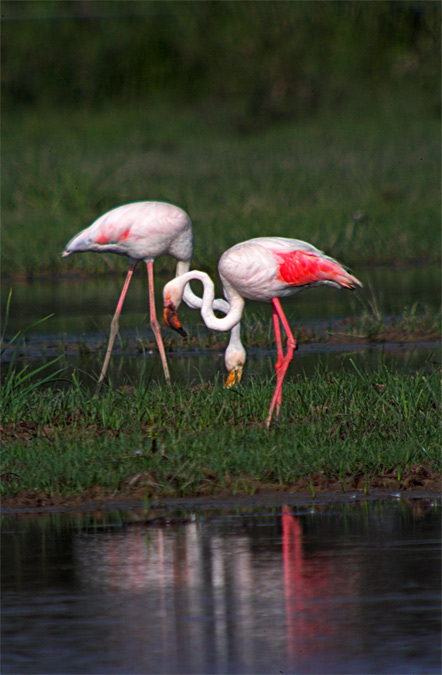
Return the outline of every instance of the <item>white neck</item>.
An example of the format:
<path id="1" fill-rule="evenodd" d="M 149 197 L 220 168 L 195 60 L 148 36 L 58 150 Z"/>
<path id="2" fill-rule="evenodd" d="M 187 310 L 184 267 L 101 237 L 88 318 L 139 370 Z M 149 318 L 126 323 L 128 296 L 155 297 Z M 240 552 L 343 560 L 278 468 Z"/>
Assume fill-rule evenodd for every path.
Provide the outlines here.
<path id="1" fill-rule="evenodd" d="M 186 284 L 183 294 L 182 299 L 191 309 L 200 309 L 202 305 L 202 299 L 194 294 L 190 285 L 191 284 Z M 186 261 L 178 261 L 176 268 L 176 277 L 180 276 L 188 272 L 190 268 L 190 262 Z M 215 309 L 222 309 L 224 308 L 215 306 Z"/>
<path id="2" fill-rule="evenodd" d="M 193 270 L 177 277 L 166 285 L 164 290 L 172 287 L 179 295 L 179 299 L 183 298 L 189 304 L 184 296 L 188 287 L 192 297 L 192 300 L 197 308 L 201 307 L 201 315 L 207 327 L 220 332 L 230 330 L 240 321 L 245 303 L 243 298 L 232 288 L 229 289 L 228 301 L 229 305 L 228 307 L 221 300 L 215 301 L 215 307 L 227 312 L 224 318 L 217 318 L 213 311 L 214 299 L 214 283 L 206 273 L 197 270 Z M 186 286 L 190 280 L 197 280 L 201 282 L 204 288 L 202 300 L 190 291 L 190 286 Z M 216 307 L 216 304 L 222 305 L 221 302 L 224 306 Z"/>
<path id="3" fill-rule="evenodd" d="M 175 276 L 177 277 L 189 271 L 190 269 L 190 262 L 188 261 L 183 261 L 179 260 L 177 263 L 176 270 L 176 274 Z"/>

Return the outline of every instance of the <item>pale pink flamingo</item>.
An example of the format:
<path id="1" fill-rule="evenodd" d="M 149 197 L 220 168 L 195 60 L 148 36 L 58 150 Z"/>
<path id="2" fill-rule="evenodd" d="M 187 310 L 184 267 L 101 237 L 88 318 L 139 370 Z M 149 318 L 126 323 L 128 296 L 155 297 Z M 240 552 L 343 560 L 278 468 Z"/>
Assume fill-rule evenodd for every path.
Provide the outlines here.
<path id="1" fill-rule="evenodd" d="M 218 331 L 230 330 L 240 323 L 246 299 L 258 301 L 271 302 L 277 350 L 276 373 L 276 385 L 265 425 L 269 427 L 275 408 L 277 418 L 280 413 L 283 380 L 296 348 L 296 343 L 278 298 L 292 295 L 307 287 L 325 285 L 353 290 L 362 284 L 336 261 L 311 245 L 300 240 L 276 237 L 263 237 L 250 240 L 236 245 L 224 252 L 219 261 L 218 270 L 229 306 L 225 317 L 219 319 L 213 314 L 214 285 L 209 276 L 203 272 L 192 270 L 167 283 L 163 289 L 164 309 L 164 320 L 169 327 L 183 331 L 176 312 L 181 301 L 186 284 L 193 279 L 201 281 L 204 288 L 201 311 L 202 318 L 208 328 Z M 246 352 L 238 340 L 235 349 L 230 345 L 232 356 L 226 385 L 230 386 L 240 379 Z M 287 350 L 284 356 L 279 321 L 283 325 L 287 338 Z M 233 364 L 236 357 L 238 362 Z"/>
<path id="2" fill-rule="evenodd" d="M 70 240 L 62 254 L 64 258 L 72 253 L 89 251 L 114 253 L 127 256 L 130 262 L 126 278 L 111 325 L 109 341 L 101 373 L 98 381 L 99 385 L 105 377 L 114 342 L 119 329 L 119 319 L 130 282 L 137 263 L 142 260 L 146 263 L 149 289 L 150 323 L 157 342 L 166 381 L 170 383 L 170 376 L 163 342 L 156 314 L 154 293 L 153 264 L 155 258 L 166 254 L 177 258 L 176 274 L 180 275 L 189 270 L 193 249 L 193 238 L 191 218 L 180 208 L 168 203 L 152 201 L 143 201 L 120 206 L 104 214 Z M 192 308 L 199 308 L 202 300 L 193 295 L 189 284 L 184 291 L 183 299 Z M 216 304 L 215 309 L 223 309 Z"/>

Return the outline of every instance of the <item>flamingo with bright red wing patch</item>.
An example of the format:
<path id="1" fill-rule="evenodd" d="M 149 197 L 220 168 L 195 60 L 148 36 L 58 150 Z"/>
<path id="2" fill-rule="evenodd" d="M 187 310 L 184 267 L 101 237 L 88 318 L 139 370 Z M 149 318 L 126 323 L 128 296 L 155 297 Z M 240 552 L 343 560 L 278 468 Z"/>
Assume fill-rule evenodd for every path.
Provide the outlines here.
<path id="1" fill-rule="evenodd" d="M 246 299 L 258 301 L 271 302 L 277 350 L 276 373 L 276 384 L 265 426 L 270 425 L 275 407 L 277 418 L 280 413 L 283 380 L 297 345 L 278 298 L 289 296 L 309 287 L 322 285 L 353 290 L 362 284 L 341 265 L 310 244 L 299 240 L 279 237 L 262 237 L 240 243 L 225 251 L 219 262 L 218 268 L 225 296 L 230 306 L 225 317 L 217 318 L 213 312 L 214 286 L 209 276 L 203 272 L 192 270 L 167 283 L 163 290 L 164 308 L 164 320 L 168 326 L 177 330 L 182 330 L 176 311 L 182 299 L 186 284 L 193 279 L 201 281 L 204 287 L 201 311 L 202 318 L 208 328 L 218 331 L 230 330 L 238 325 L 241 319 Z M 229 364 L 226 356 L 226 363 L 229 373 L 226 383 L 228 387 L 240 380 L 245 359 L 245 351 L 238 338 L 236 350 L 229 344 L 230 354 Z M 286 354 L 282 346 L 280 322 L 284 329 L 287 337 Z"/>

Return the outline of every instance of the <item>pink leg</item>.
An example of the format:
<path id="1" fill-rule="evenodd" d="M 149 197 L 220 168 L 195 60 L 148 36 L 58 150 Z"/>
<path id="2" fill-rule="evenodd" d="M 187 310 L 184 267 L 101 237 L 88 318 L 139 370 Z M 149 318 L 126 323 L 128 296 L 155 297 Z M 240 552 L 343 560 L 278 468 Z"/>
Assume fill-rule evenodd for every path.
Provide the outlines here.
<path id="1" fill-rule="evenodd" d="M 98 382 L 99 386 L 100 385 L 106 374 L 115 339 L 119 329 L 119 319 L 127 292 L 136 264 L 131 262 L 127 275 L 116 309 L 114 316 L 111 323 L 110 335 L 107 349 L 101 373 Z"/>
<path id="2" fill-rule="evenodd" d="M 147 269 L 149 288 L 149 296 L 150 318 L 151 327 L 154 333 L 158 347 L 162 363 L 164 373 L 167 384 L 170 384 L 170 375 L 168 367 L 164 345 L 161 335 L 159 323 L 157 319 L 156 313 L 154 291 L 153 266 L 153 262 L 147 262 Z"/>
<path id="3" fill-rule="evenodd" d="M 277 350 L 277 361 L 275 365 L 276 372 L 278 376 L 278 374 L 280 369 L 283 365 L 284 357 L 281 336 L 279 318 L 274 306 L 272 304 L 272 315 L 273 319 L 276 342 Z M 281 397 L 281 393 L 276 401 L 276 415 L 278 418 L 280 413 Z"/>
<path id="4" fill-rule="evenodd" d="M 272 298 L 272 307 L 274 315 L 274 324 L 279 319 L 282 323 L 287 336 L 287 348 L 285 357 L 282 352 L 282 346 L 278 347 L 278 341 L 281 342 L 279 326 L 275 331 L 277 343 L 278 359 L 276 364 L 277 380 L 266 423 L 267 429 L 270 425 L 275 406 L 277 406 L 277 414 L 281 403 L 283 380 L 296 348 L 296 343 L 288 323 L 281 306 L 278 298 Z M 282 354 L 282 363 L 279 359 Z"/>

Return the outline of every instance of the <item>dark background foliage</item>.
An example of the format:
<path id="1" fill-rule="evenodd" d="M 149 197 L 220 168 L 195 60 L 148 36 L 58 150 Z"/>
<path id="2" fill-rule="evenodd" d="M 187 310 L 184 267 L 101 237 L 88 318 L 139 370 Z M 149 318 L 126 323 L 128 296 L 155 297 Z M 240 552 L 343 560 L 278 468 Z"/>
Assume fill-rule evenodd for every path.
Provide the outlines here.
<path id="1" fill-rule="evenodd" d="M 234 125 L 245 130 L 280 120 L 296 119 L 312 113 L 321 105 L 338 105 L 345 98 L 357 96 L 361 90 L 386 88 L 411 79 L 437 107 L 439 100 L 440 45 L 440 2 L 278 2 L 168 2 L 87 1 L 21 2 L 2 2 L 3 105 L 7 107 L 36 105 L 97 108 L 111 102 L 127 105 L 149 104 L 153 97 L 165 97 L 177 105 L 191 103 L 215 112 L 221 107 L 230 111 Z"/>

